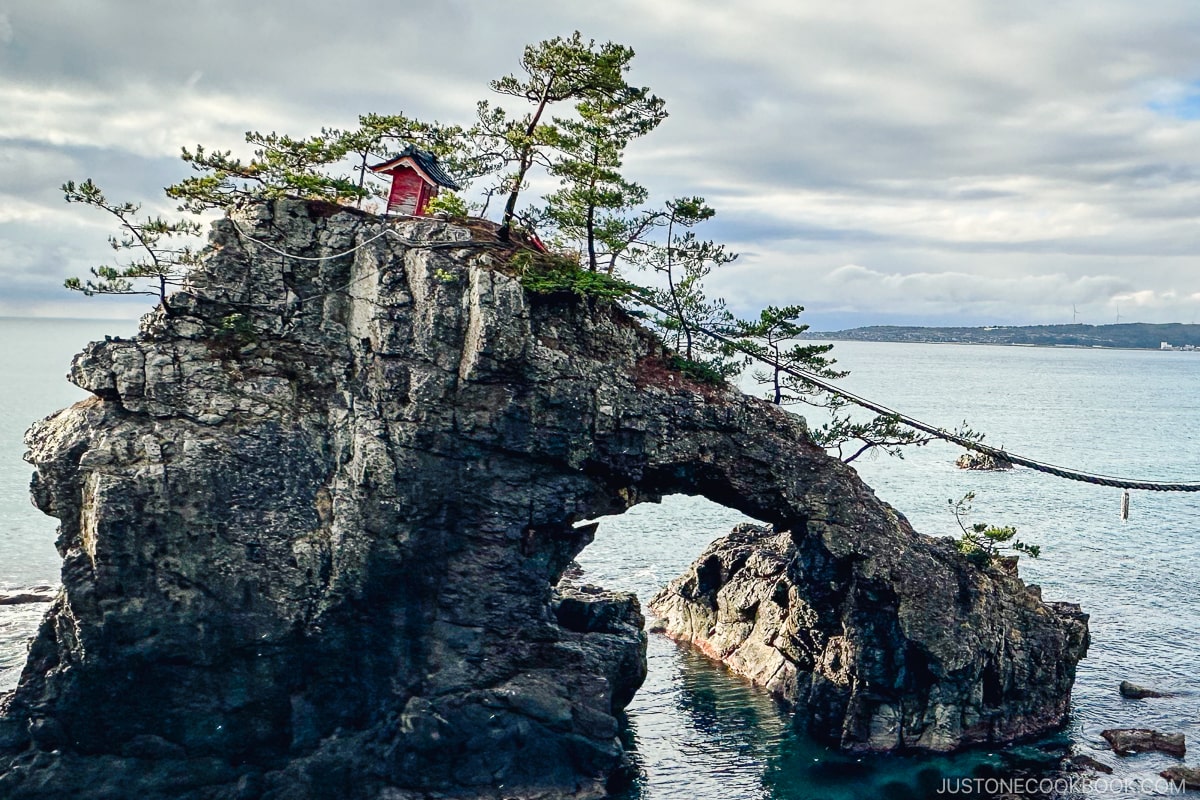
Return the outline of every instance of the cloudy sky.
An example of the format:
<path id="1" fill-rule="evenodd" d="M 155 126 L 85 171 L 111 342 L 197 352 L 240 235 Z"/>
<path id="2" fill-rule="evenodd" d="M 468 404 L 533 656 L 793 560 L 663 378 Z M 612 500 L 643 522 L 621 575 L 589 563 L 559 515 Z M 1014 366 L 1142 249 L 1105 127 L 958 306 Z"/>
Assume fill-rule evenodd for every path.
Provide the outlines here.
<path id="1" fill-rule="evenodd" d="M 65 204 L 58 188 L 65 180 L 93 177 L 113 198 L 142 200 L 150 211 L 172 211 L 160 189 L 188 174 L 178 148 L 198 143 L 237 150 L 247 129 L 309 134 L 324 126 L 349 126 L 366 111 L 468 122 L 490 79 L 515 69 L 522 45 L 578 29 L 586 36 L 628 43 L 638 52 L 631 78 L 666 98 L 671 118 L 629 152 L 627 171 L 660 198 L 700 193 L 720 212 L 706 233 L 743 254 L 712 282 L 741 311 L 769 302 L 802 302 L 815 329 L 871 324 L 998 324 L 1200 320 L 1200 7 L 1192 0 L 841 0 L 660 0 L 554 1 L 379 0 L 163 3 L 144 0 L 0 0 L 0 315 L 135 317 L 146 304 L 77 297 L 60 288 L 63 278 L 108 259 L 108 222 L 98 211 Z"/>

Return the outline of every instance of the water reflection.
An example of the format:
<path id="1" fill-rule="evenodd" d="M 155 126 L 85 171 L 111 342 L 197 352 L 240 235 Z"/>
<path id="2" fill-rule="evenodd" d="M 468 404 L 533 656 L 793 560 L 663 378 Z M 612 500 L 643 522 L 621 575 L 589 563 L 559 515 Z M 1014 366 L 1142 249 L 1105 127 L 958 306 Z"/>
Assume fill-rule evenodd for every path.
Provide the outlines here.
<path id="1" fill-rule="evenodd" d="M 987 787 L 987 779 L 1022 777 L 1032 780 L 1052 776 L 1068 740 L 1055 736 L 1038 743 L 997 751 L 979 750 L 951 756 L 860 756 L 844 754 L 812 740 L 794 725 L 793 716 L 774 698 L 687 647 L 655 634 L 651 642 L 651 679 L 630 710 L 626 742 L 638 771 L 638 779 L 612 800 L 649 800 L 653 798 L 687 798 L 787 800 L 919 800 L 938 797 L 986 797 L 995 795 L 967 790 Z"/>
<path id="2" fill-rule="evenodd" d="M 678 644 L 660 634 L 651 634 L 648 650 L 649 676 L 628 710 L 627 749 L 631 752 L 636 779 L 613 796 L 613 800 L 662 800 L 680 798 L 714 800 L 888 800 L 990 796 L 967 791 L 967 779 L 1042 775 L 1036 764 L 1056 765 L 1068 738 L 999 752 L 975 751 L 953 756 L 849 756 L 814 741 L 795 725 L 793 715 L 775 698 L 686 645 Z M 582 555 L 583 581 L 638 593 L 644 602 L 670 578 L 678 574 L 713 540 L 746 518 L 699 498 L 671 497 L 659 507 L 643 506 L 602 522 L 598 538 Z M 663 527 L 672 528 L 670 545 L 664 546 Z"/>

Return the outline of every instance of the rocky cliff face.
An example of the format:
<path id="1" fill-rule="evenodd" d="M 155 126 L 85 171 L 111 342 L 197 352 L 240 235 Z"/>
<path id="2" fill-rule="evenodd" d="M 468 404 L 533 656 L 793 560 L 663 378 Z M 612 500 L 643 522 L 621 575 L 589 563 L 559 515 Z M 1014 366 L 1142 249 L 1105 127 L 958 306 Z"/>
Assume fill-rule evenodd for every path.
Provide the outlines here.
<path id="1" fill-rule="evenodd" d="M 1038 587 L 1025 585 L 1004 564 L 982 570 L 965 563 L 949 540 L 895 540 L 893 548 L 862 548 L 843 538 L 847 532 L 826 528 L 819 537 L 744 524 L 716 542 L 682 575 L 650 601 L 666 634 L 688 641 L 803 710 L 811 735 L 851 751 L 952 750 L 972 743 L 1005 743 L 1047 732 L 1065 722 L 1077 665 L 1088 647 L 1087 618 L 1075 604 L 1043 602 Z"/>
<path id="2" fill-rule="evenodd" d="M 976 644 L 953 617 L 965 566 L 916 533 L 844 466 L 810 443 L 802 419 L 730 390 L 692 385 L 666 369 L 657 343 L 619 309 L 569 298 L 534 298 L 496 268 L 499 257 L 489 237 L 444 223 L 411 220 L 388 232 L 374 216 L 282 200 L 215 224 L 209 253 L 190 287 L 146 319 L 137 339 L 92 343 L 74 362 L 70 378 L 95 396 L 34 426 L 28 437 L 37 505 L 59 519 L 64 585 L 36 637 L 17 691 L 0 699 L 0 796 L 8 798 L 343 798 L 599 796 L 622 760 L 617 718 L 644 675 L 643 636 L 635 600 L 587 589 L 554 590 L 566 565 L 594 536 L 593 519 L 669 493 L 701 494 L 818 545 L 836 567 L 828 593 L 883 591 L 905 619 L 946 619 L 933 644 L 971 659 Z M 892 719 L 887 698 L 859 692 L 855 720 Z"/>

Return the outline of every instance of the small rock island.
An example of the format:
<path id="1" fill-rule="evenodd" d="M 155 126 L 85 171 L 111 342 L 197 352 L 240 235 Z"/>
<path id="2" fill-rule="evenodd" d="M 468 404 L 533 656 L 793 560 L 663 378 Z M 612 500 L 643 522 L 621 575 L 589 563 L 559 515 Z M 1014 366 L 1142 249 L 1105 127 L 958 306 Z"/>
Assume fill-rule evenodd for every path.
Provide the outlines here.
<path id="1" fill-rule="evenodd" d="M 729 388 L 696 383 L 671 368 L 661 344 L 616 304 L 573 295 L 532 295 L 504 268 L 506 255 L 487 231 L 437 220 L 392 221 L 315 202 L 280 200 L 252 205 L 214 224 L 209 248 L 187 287 L 145 318 L 137 339 L 92 343 L 73 361 L 70 378 L 93 397 L 34 425 L 28 435 L 35 502 L 59 521 L 63 585 L 39 628 L 17 689 L 0 697 L 0 795 L 8 800 L 98 798 L 403 800 L 428 797 L 603 797 L 610 777 L 624 770 L 621 715 L 646 674 L 643 617 L 636 598 L 591 587 L 557 588 L 562 572 L 596 534 L 594 519 L 675 493 L 701 495 L 751 516 L 765 527 L 736 531 L 654 601 L 672 634 L 689 639 L 790 699 L 816 735 L 849 750 L 948 749 L 1033 735 L 1062 724 L 1077 663 L 1087 648 L 1086 615 L 1051 603 L 1013 576 L 980 571 L 946 543 L 919 534 L 843 464 L 812 443 L 802 418 Z"/>

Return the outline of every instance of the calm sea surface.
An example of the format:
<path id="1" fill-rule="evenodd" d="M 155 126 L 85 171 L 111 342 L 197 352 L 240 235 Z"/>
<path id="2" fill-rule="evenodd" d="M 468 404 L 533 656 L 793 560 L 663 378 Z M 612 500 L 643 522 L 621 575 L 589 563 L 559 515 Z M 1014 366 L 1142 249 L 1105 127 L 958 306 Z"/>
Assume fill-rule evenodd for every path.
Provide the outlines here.
<path id="1" fill-rule="evenodd" d="M 1040 560 L 1021 559 L 1023 577 L 1042 586 L 1047 599 L 1078 601 L 1091 616 L 1092 648 L 1079 670 L 1068 734 L 1074 748 L 1114 767 L 1114 778 L 1131 780 L 1127 792 L 1099 783 L 1085 797 L 1147 797 L 1133 781 L 1150 781 L 1176 760 L 1151 753 L 1117 760 L 1098 735 L 1107 727 L 1146 727 L 1185 732 L 1190 742 L 1200 742 L 1200 675 L 1190 650 L 1200 639 L 1200 496 L 1133 492 L 1130 519 L 1120 520 L 1120 491 L 1069 482 L 1020 469 L 1007 473 L 969 473 L 955 469 L 956 449 L 937 444 L 909 450 L 904 460 L 881 457 L 855 462 L 865 481 L 924 533 L 950 536 L 956 529 L 946 501 L 975 491 L 975 520 L 1016 526 L 1022 539 L 1043 546 Z M 834 353 L 852 374 L 844 383 L 849 389 L 946 428 L 966 420 L 992 444 L 1041 460 L 1100 473 L 1146 479 L 1200 482 L 1200 353 L 1093 350 L 839 342 Z M 1001 756 L 982 751 L 951 758 L 844 758 L 800 736 L 771 698 L 694 653 L 654 634 L 650 643 L 650 677 L 630 708 L 630 739 L 645 775 L 628 800 L 770 798 L 774 800 L 936 797 L 943 781 L 969 777 Z M 131 323 L 0 320 L 0 523 L 0 590 L 56 581 L 58 559 L 53 547 L 55 523 L 29 506 L 22 434 L 29 423 L 84 396 L 62 378 L 72 354 L 91 338 L 132 334 Z M 596 540 L 580 558 L 589 582 L 636 591 L 644 601 L 743 517 L 699 498 L 675 497 L 603 521 Z M 44 606 L 0 607 L 0 691 L 15 686 L 25 646 Z M 1171 691 L 1173 698 L 1128 702 L 1116 690 L 1123 678 Z"/>

